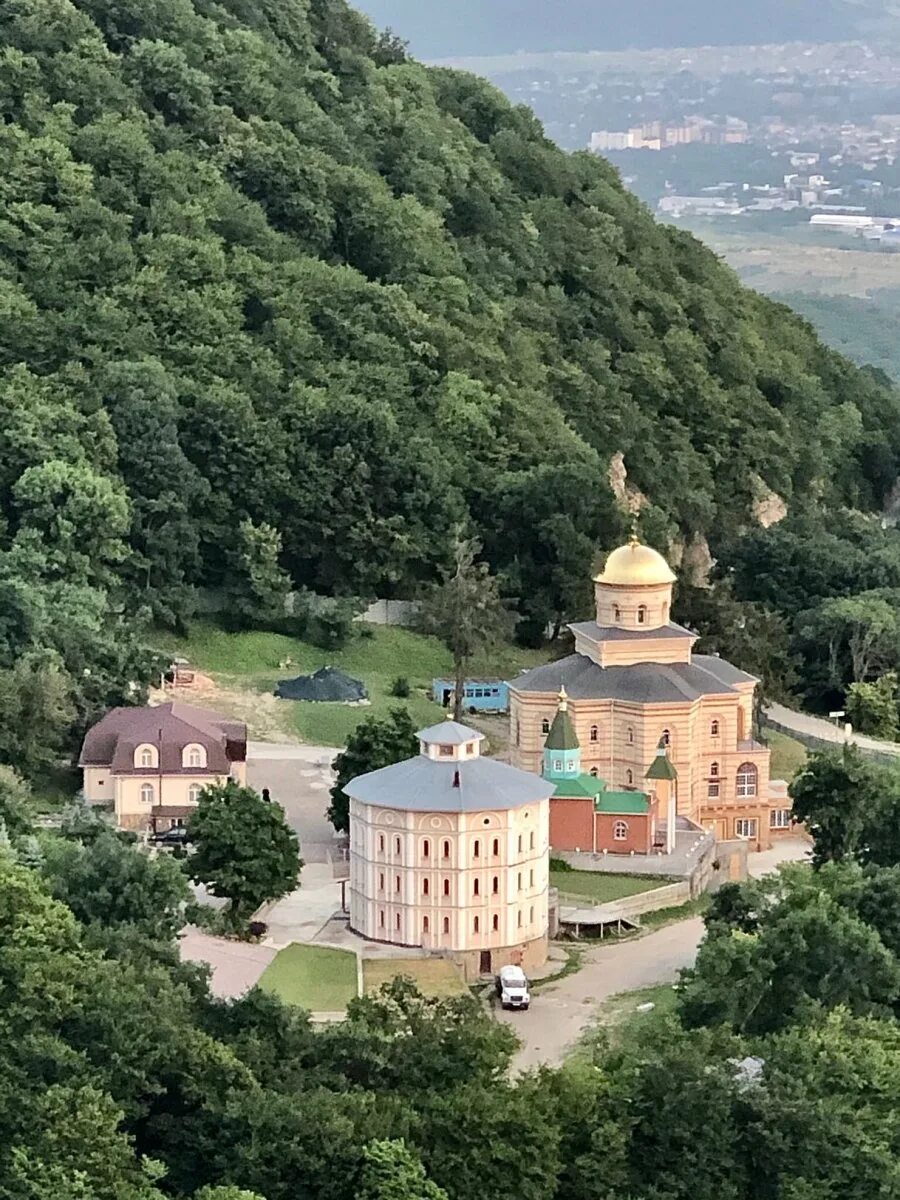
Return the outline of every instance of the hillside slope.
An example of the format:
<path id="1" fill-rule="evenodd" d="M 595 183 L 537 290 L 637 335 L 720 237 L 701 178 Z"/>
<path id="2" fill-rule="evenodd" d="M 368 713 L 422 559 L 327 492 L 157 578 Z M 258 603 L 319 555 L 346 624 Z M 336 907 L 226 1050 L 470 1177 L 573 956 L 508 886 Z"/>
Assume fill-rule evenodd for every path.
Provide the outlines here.
<path id="1" fill-rule="evenodd" d="M 8 546 L 33 522 L 56 535 L 71 522 L 86 554 L 125 525 L 128 548 L 114 575 L 128 602 L 177 616 L 188 584 L 223 580 L 241 520 L 274 526 L 293 580 L 324 591 L 403 594 L 437 570 L 457 521 L 471 518 L 491 560 L 535 621 L 581 603 L 572 590 L 596 547 L 620 537 L 624 524 L 607 482 L 610 456 L 623 452 L 631 481 L 652 499 L 644 530 L 660 542 L 674 532 L 716 534 L 745 522 L 762 482 L 787 500 L 876 506 L 896 477 L 900 455 L 898 394 L 824 348 L 803 321 L 747 290 L 695 239 L 657 225 L 602 159 L 565 155 L 546 140 L 535 118 L 474 77 L 419 66 L 339 0 L 1 0 L 0 5 L 0 282 L 3 442 L 0 446 L 0 504 Z M 63 463 L 48 480 L 32 470 L 50 460 Z"/>

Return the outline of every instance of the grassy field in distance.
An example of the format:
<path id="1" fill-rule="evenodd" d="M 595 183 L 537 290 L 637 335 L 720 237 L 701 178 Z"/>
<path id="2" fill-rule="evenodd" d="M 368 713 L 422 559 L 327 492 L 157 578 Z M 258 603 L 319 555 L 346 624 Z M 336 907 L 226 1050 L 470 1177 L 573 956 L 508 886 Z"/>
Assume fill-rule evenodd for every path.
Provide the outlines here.
<path id="1" fill-rule="evenodd" d="M 358 723 L 370 714 L 382 718 L 393 706 L 407 707 L 418 727 L 441 720 L 445 711 L 427 696 L 433 679 L 453 672 L 450 654 L 440 641 L 403 628 L 364 625 L 340 650 L 325 650 L 300 639 L 263 631 L 229 632 L 210 620 L 193 621 L 185 638 L 162 634 L 155 639 L 158 647 L 186 659 L 195 669 L 212 678 L 222 694 L 220 708 L 246 720 L 252 737 L 274 741 L 292 739 L 315 745 L 341 746 Z M 368 705 L 322 704 L 271 699 L 277 680 L 312 672 L 325 665 L 336 666 L 366 683 L 370 701 Z M 524 668 L 546 661 L 548 652 L 505 645 L 472 666 L 471 674 L 511 679 Z M 401 699 L 391 695 L 391 685 L 398 676 L 409 680 L 411 696 Z M 213 707 L 219 702 L 216 691 L 198 694 L 195 702 Z M 278 664 L 290 659 L 291 665 L 282 669 Z"/>

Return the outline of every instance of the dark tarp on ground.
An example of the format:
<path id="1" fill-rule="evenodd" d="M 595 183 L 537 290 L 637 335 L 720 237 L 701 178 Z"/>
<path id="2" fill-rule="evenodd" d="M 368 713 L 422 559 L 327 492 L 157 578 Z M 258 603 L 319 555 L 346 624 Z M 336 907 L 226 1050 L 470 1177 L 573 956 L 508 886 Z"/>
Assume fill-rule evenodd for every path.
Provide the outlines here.
<path id="1" fill-rule="evenodd" d="M 279 681 L 275 690 L 275 696 L 285 699 L 319 702 L 353 702 L 368 699 L 368 693 L 363 683 L 332 667 L 323 667 L 311 675 L 299 676 L 290 680 Z"/>

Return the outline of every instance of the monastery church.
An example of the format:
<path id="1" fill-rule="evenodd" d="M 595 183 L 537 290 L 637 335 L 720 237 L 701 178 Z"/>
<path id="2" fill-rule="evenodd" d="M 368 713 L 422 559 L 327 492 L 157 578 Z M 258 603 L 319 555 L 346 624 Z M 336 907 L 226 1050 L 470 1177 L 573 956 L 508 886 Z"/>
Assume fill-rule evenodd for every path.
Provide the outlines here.
<path id="1" fill-rule="evenodd" d="M 752 737 L 753 697 L 758 680 L 717 656 L 694 654 L 697 634 L 670 621 L 674 573 L 660 553 L 634 539 L 611 553 L 595 582 L 596 620 L 571 625 L 576 651 L 565 659 L 530 670 L 509 683 L 512 761 L 517 767 L 543 775 L 557 786 L 551 809 L 551 845 L 554 850 L 619 853 L 665 853 L 672 844 L 671 808 L 681 826 L 708 828 L 718 840 L 746 839 L 756 851 L 769 848 L 773 838 L 791 829 L 791 815 L 784 783 L 769 778 L 769 749 Z M 653 778 L 663 770 L 672 774 L 669 782 Z"/>

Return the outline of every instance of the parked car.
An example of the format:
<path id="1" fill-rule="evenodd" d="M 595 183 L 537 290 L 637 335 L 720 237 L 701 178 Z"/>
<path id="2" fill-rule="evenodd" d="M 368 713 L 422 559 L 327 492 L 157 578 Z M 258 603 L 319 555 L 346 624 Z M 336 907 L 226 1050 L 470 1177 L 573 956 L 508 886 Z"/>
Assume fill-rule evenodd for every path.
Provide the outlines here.
<path id="1" fill-rule="evenodd" d="M 186 845 L 190 840 L 187 828 L 183 826 L 175 826 L 167 830 L 158 832 L 152 835 L 148 840 L 151 845 L 172 847 Z"/>
<path id="2" fill-rule="evenodd" d="M 510 965 L 501 968 L 496 980 L 496 991 L 503 1009 L 528 1009 L 530 1004 L 530 995 L 527 979 L 521 967 Z"/>

